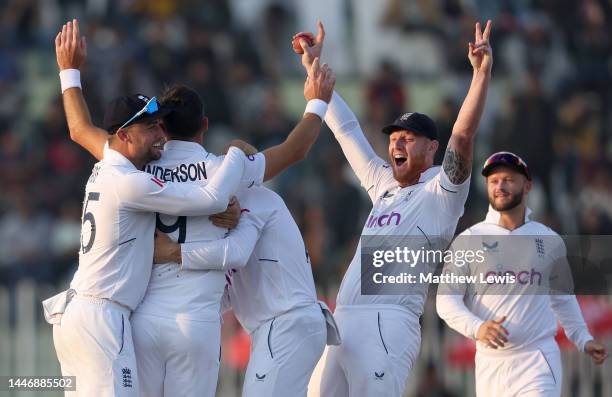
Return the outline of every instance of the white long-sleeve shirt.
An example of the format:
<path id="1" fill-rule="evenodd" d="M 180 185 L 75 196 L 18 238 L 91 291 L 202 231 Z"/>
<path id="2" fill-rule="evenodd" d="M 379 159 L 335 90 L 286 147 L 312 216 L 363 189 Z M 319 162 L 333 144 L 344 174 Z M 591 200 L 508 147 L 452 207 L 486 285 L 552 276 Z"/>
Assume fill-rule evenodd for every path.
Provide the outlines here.
<path id="1" fill-rule="evenodd" d="M 575 296 L 551 291 L 548 281 L 556 276 L 568 279 L 565 244 L 559 235 L 544 225 L 529 219 L 528 212 L 523 225 L 511 231 L 499 225 L 499 213 L 490 208 L 485 220 L 471 227 L 459 235 L 453 243 L 452 250 L 483 250 L 484 256 L 482 263 L 473 262 L 459 267 L 451 262 L 445 264 L 444 272 L 463 276 L 493 273 L 500 275 L 511 273 L 517 275 L 517 283 L 504 285 L 472 284 L 454 284 L 450 287 L 439 286 L 436 304 L 439 316 L 451 327 L 465 336 L 474 339 L 481 324 L 488 320 L 497 320 L 503 316 L 507 317 L 504 325 L 509 332 L 508 341 L 503 348 L 492 349 L 477 341 L 477 350 L 492 353 L 519 350 L 535 344 L 548 342 L 556 335 L 558 319 L 570 340 L 583 352 L 587 341 L 593 339 L 587 328 Z"/>
<path id="2" fill-rule="evenodd" d="M 105 146 L 103 160 L 95 165 L 86 186 L 83 208 L 79 266 L 70 285 L 79 294 L 108 299 L 119 303 L 133 310 L 143 298 L 149 279 L 153 257 L 153 245 L 155 225 L 155 212 L 176 216 L 213 214 L 225 210 L 231 196 L 239 186 L 247 161 L 243 152 L 235 148 L 230 150 L 220 170 L 208 185 L 181 184 L 166 182 L 136 169 L 130 161 L 118 152 Z"/>
<path id="3" fill-rule="evenodd" d="M 238 227 L 222 240 L 182 244 L 182 269 L 227 269 L 226 275 L 228 284 L 226 297 L 238 320 L 250 334 L 263 323 L 290 310 L 310 305 L 316 302 L 316 294 L 310 262 L 299 229 L 281 197 L 266 187 L 255 187 L 251 189 L 239 191 L 237 195 L 244 210 Z"/>
<path id="4" fill-rule="evenodd" d="M 341 147 L 350 165 L 373 202 L 373 207 L 362 231 L 362 237 L 349 267 L 343 279 L 337 299 L 337 305 L 374 304 L 395 304 L 404 306 L 417 316 L 422 314 L 427 291 L 427 284 L 415 285 L 416 289 L 401 295 L 382 294 L 374 295 L 362 295 L 361 280 L 362 271 L 361 266 L 362 242 L 365 238 L 378 237 L 378 242 L 383 246 L 387 243 L 392 247 L 396 236 L 412 236 L 409 242 L 414 250 L 420 249 L 423 243 L 434 240 L 450 242 L 463 211 L 469 188 L 469 178 L 460 185 L 453 184 L 440 166 L 432 167 L 422 173 L 417 184 L 402 188 L 395 179 L 390 165 L 376 155 L 364 135 L 354 114 L 338 94 L 334 93 L 325 120 Z"/>
<path id="5" fill-rule="evenodd" d="M 200 321 L 218 321 L 221 299 L 224 290 L 225 278 L 223 271 L 197 271 L 183 270 L 175 263 L 167 263 L 154 266 L 149 278 L 146 293 L 136 312 L 154 315 L 160 317 L 173 319 L 178 318 Z M 208 187 L 220 178 L 226 179 L 224 165 L 231 153 L 226 156 L 217 156 L 208 152 L 198 143 L 184 141 L 172 140 L 165 143 L 162 157 L 158 160 L 150 163 L 144 169 L 155 177 L 174 182 L 182 186 Z M 180 217 L 158 214 L 156 227 L 168 235 L 174 242 L 187 243 L 221 239 L 227 234 L 227 230 L 213 225 L 208 216 L 196 216 Z M 247 157 L 240 151 L 240 158 L 247 166 L 244 173 L 237 183 L 238 191 L 262 183 L 265 167 L 265 157 L 261 154 Z"/>

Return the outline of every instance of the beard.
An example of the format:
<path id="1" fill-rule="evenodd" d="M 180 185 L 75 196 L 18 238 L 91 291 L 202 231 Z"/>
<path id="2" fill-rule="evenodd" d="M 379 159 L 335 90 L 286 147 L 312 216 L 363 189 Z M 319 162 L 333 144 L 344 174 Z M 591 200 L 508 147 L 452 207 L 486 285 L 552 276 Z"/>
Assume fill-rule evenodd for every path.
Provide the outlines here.
<path id="1" fill-rule="evenodd" d="M 523 189 L 519 192 L 511 195 L 511 200 L 505 204 L 497 205 L 495 202 L 494 198 L 489 198 L 489 202 L 493 209 L 499 212 L 509 211 L 515 208 L 522 203 L 523 195 Z"/>
<path id="2" fill-rule="evenodd" d="M 427 168 L 425 158 L 423 157 L 412 156 L 407 158 L 405 163 L 401 166 L 397 167 L 393 158 L 389 155 L 389 161 L 392 166 L 392 170 L 394 179 L 401 184 L 405 184 L 407 185 L 412 184 L 418 182 L 420 176 L 423 171 Z M 401 170 L 397 169 L 401 168 Z"/>

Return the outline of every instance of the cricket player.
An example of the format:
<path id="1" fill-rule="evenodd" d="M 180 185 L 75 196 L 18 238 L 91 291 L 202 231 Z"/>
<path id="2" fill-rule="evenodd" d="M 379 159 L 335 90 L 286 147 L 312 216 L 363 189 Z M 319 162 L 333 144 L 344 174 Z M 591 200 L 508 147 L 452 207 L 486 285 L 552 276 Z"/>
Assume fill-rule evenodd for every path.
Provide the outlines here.
<path id="1" fill-rule="evenodd" d="M 468 194 L 475 136 L 483 110 L 491 74 L 492 52 L 489 43 L 492 21 L 488 21 L 483 34 L 479 22 L 475 26 L 475 42 L 468 45 L 468 57 L 473 69 L 473 79 L 453 129 L 441 168 L 432 164 L 438 145 L 436 126 L 430 118 L 420 113 L 406 113 L 382 130 L 389 138 L 388 162 L 378 157 L 365 137 L 355 116 L 339 95 L 334 93 L 325 120 L 341 147 L 348 161 L 373 203 L 373 208 L 362 231 L 362 237 L 413 236 L 426 239 L 431 237 L 451 240 Z M 318 386 L 314 376 L 309 392 L 312 396 L 401 396 L 420 346 L 420 320 L 427 292 L 426 288 L 418 294 L 394 295 L 361 295 L 361 240 L 354 257 L 341 283 L 334 315 L 339 327 L 342 345 L 328 347 L 322 361 L 322 380 Z M 302 55 L 302 62 L 306 68 L 315 56 L 319 57 L 323 40 L 319 40 Z"/>
<path id="2" fill-rule="evenodd" d="M 103 150 L 104 158 L 96 164 L 86 185 L 83 209 L 79 265 L 69 289 L 43 302 L 46 320 L 53 324 L 54 342 L 63 376 L 76 376 L 76 395 L 89 396 L 137 396 L 139 391 L 137 366 L 132 337 L 130 315 L 143 298 L 151 271 L 156 212 L 177 216 L 209 215 L 223 211 L 240 184 L 245 168 L 252 168 L 252 180 L 262 182 L 265 160 L 260 158 L 251 165 L 240 149 L 231 148 L 219 170 L 206 186 L 166 182 L 139 170 L 148 162 L 161 156 L 157 146 L 165 137 L 158 121 L 170 111 L 160 107 L 155 99 L 139 96 L 119 97 L 106 108 L 104 123 L 111 136 Z M 93 129 L 83 100 L 79 81 L 65 72 L 74 64 L 81 64 L 85 53 L 85 43 L 79 35 L 77 20 L 66 24 L 56 38 L 56 50 L 64 97 L 64 105 L 69 128 L 73 133 L 80 129 Z"/>
<path id="3" fill-rule="evenodd" d="M 215 395 L 219 364 L 220 334 L 220 320 L 219 307 L 225 284 L 224 271 L 184 271 L 171 263 L 155 267 L 144 300 L 132 317 L 134 339 L 143 395 Z M 205 185 L 210 176 L 220 171 L 223 158 L 212 155 L 202 148 L 202 134 L 208 123 L 203 114 L 201 100 L 197 94 L 186 87 L 178 86 L 168 90 L 162 97 L 162 103 L 171 106 L 174 111 L 163 119 L 170 139 L 166 144 L 161 158 L 146 165 L 145 170 L 160 179 L 189 184 Z M 265 178 L 269 179 L 293 163 L 301 160 L 317 137 L 327 105 L 323 99 L 330 100 L 335 78 L 332 71 L 325 65 L 319 67 L 318 61 L 313 64 L 304 92 L 309 101 L 304 117 L 284 143 L 248 158 L 253 161 L 260 157 L 265 157 Z M 182 243 L 212 240 L 222 238 L 227 230 L 215 227 L 207 217 L 167 217 L 160 214 L 157 220 L 157 227 Z M 98 131 L 91 129 L 70 137 L 98 158 L 107 138 Z"/>
<path id="4" fill-rule="evenodd" d="M 143 379 L 142 386 L 148 396 L 171 396 L 177 394 L 188 396 L 215 396 L 220 360 L 221 335 L 220 306 L 226 283 L 226 269 L 222 260 L 213 253 L 205 252 L 201 256 L 216 265 L 203 270 L 193 267 L 179 267 L 174 259 L 161 260 L 154 268 L 145 297 L 133 316 L 135 340 L 139 369 Z M 180 86 L 166 92 L 162 97 L 162 103 L 176 103 L 175 112 L 164 119 L 170 140 L 165 144 L 163 156 L 145 167 L 147 171 L 155 174 L 161 170 L 170 178 L 185 165 L 202 164 L 209 175 L 216 175 L 223 158 L 207 152 L 202 146 L 202 104 L 196 92 Z M 271 178 L 302 157 L 293 155 L 308 150 L 316 138 L 322 122 L 322 116 L 307 112 L 304 121 L 291 133 L 287 143 L 265 150 L 266 166 L 265 180 Z M 216 226 L 206 217 L 168 217 L 161 214 L 158 218 L 158 230 L 169 234 L 173 241 L 189 246 L 220 241 L 227 235 L 227 230 Z M 281 215 L 269 208 L 280 197 L 267 189 L 269 195 L 256 195 L 250 192 L 257 186 L 247 186 L 236 193 L 240 201 L 245 200 L 249 203 L 259 198 L 261 207 L 243 211 L 239 226 L 257 221 L 259 229 L 268 217 Z M 333 87 L 333 83 L 326 88 L 327 94 L 314 93 L 315 85 L 326 81 L 323 75 L 311 75 L 306 96 L 310 98 L 319 95 L 330 100 Z M 246 248 L 247 241 L 223 252 L 228 255 L 251 252 L 254 247 Z M 268 254 L 273 254 L 280 244 L 279 236 L 268 240 Z M 325 320 L 317 304 L 319 322 L 325 332 Z M 295 261 L 305 254 L 303 247 L 297 254 Z M 249 299 L 260 295 L 263 291 L 257 290 Z M 281 272 L 289 273 L 293 268 L 284 268 Z M 313 72 L 319 74 L 318 61 Z M 303 304 L 303 297 L 299 295 L 298 304 Z M 273 260 L 274 256 L 261 256 Z M 206 178 L 197 183 L 207 183 Z M 317 303 L 315 298 L 307 303 Z M 310 282 L 314 285 L 310 272 Z"/>
<path id="5" fill-rule="evenodd" d="M 314 282 L 308 254 L 298 227 L 281 197 L 269 189 L 261 186 L 237 192 L 244 213 L 239 225 L 226 238 L 214 241 L 179 244 L 166 239 L 157 239 L 155 250 L 173 254 L 166 261 L 178 263 L 185 270 L 198 270 L 205 269 L 226 271 L 227 284 L 224 305 L 227 310 L 231 306 L 238 320 L 251 337 L 251 352 L 243 389 L 243 396 L 306 396 L 309 379 L 322 353 L 326 343 L 339 344 L 339 336 L 332 314 L 324 303 L 317 302 Z"/>
<path id="6" fill-rule="evenodd" d="M 566 247 L 559 235 L 545 225 L 530 219 L 530 212 L 525 202 L 531 187 L 531 177 L 526 163 L 517 155 L 507 152 L 499 152 L 489 156 L 481 172 L 486 178 L 490 208 L 485 220 L 469 228 L 458 236 L 453 245 L 453 250 L 473 251 L 485 249 L 483 259 L 460 266 L 451 261 L 445 263 L 444 273 L 463 275 L 495 274 L 516 276 L 515 281 L 508 281 L 500 286 L 492 283 L 481 290 L 475 283 L 457 283 L 447 287 L 439 286 L 437 298 L 437 311 L 450 327 L 467 337 L 477 341 L 476 367 L 476 396 L 500 396 L 560 397 L 562 382 L 562 367 L 559 349 L 555 339 L 558 318 L 568 337 L 579 350 L 589 355 L 595 364 L 602 364 L 607 356 L 607 349 L 590 335 L 574 295 L 555 293 L 553 283 L 543 293 L 539 286 L 554 276 L 568 277 L 560 267 L 566 265 Z M 559 280 L 564 285 L 566 280 Z"/>

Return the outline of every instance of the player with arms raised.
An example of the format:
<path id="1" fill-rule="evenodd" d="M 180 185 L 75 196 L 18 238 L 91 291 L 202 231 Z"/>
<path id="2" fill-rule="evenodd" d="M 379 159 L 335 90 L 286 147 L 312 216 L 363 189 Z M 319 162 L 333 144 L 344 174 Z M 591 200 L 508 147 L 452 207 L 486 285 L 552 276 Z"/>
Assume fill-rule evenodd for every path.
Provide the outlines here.
<path id="1" fill-rule="evenodd" d="M 143 394 L 152 396 L 163 395 L 215 395 L 219 365 L 220 334 L 219 307 L 225 284 L 224 271 L 194 271 L 179 267 L 174 263 L 164 263 L 155 267 L 144 300 L 132 316 L 134 340 Z M 146 165 L 145 169 L 163 181 L 177 181 L 183 184 L 204 186 L 218 173 L 222 172 L 223 157 L 206 152 L 201 145 L 207 121 L 203 114 L 203 106 L 197 93 L 185 86 L 172 86 L 161 96 L 161 103 L 174 109 L 163 119 L 169 140 L 164 146 L 163 155 Z M 261 159 L 265 157 L 265 179 L 271 178 L 290 165 L 302 159 L 316 139 L 333 89 L 335 78 L 330 68 L 315 61 L 305 85 L 305 96 L 309 101 L 303 118 L 284 142 L 248 159 L 256 164 L 262 164 Z M 160 214 L 156 225 L 179 243 L 193 244 L 221 239 L 228 233 L 226 229 L 215 227 L 208 217 L 170 217 Z M 109 136 L 91 124 L 80 90 L 64 93 L 65 103 L 79 106 L 72 115 L 71 138 L 99 158 Z M 261 200 L 267 201 L 267 206 L 252 205 L 252 211 L 243 215 L 243 223 L 264 215 L 276 219 L 282 215 L 268 208 L 283 202 L 274 193 L 262 188 L 267 192 L 256 195 Z M 281 302 L 287 310 L 292 305 L 316 304 L 312 274 L 301 274 L 307 291 L 292 301 Z M 311 313 L 310 318 L 321 331 L 319 339 L 324 338 L 325 322 L 319 306 L 317 311 Z M 79 69 L 84 59 L 78 59 L 68 65 L 70 69 Z M 245 176 L 242 186 L 246 190 L 255 184 Z M 302 270 L 305 252 L 295 257 Z M 275 238 L 267 247 L 276 247 L 279 243 Z M 273 383 L 272 376 L 268 376 L 266 384 Z"/>
<path id="2" fill-rule="evenodd" d="M 53 324 L 54 343 L 63 375 L 77 377 L 77 394 L 84 396 L 137 396 L 139 392 L 137 366 L 133 343 L 130 316 L 144 296 L 151 272 L 156 212 L 177 216 L 210 215 L 225 210 L 231 197 L 238 188 L 245 169 L 249 169 L 255 181 L 262 182 L 264 158 L 250 163 L 239 148 L 231 148 L 219 171 L 206 186 L 166 182 L 140 171 L 146 163 L 161 157 L 158 145 L 165 138 L 159 122 L 170 111 L 159 106 L 156 99 L 137 95 L 117 98 L 107 107 L 104 118 L 108 145 L 102 147 L 103 159 L 95 165 L 86 186 L 82 220 L 79 266 L 71 283 L 71 288 L 43 302 L 46 320 Z M 56 51 L 64 96 L 64 105 L 70 131 L 91 124 L 81 93 L 79 79 L 74 77 L 74 70 L 66 72 L 72 64 L 82 62 L 85 52 L 85 42 L 79 35 L 77 20 L 66 24 L 56 38 Z"/>
<path id="3" fill-rule="evenodd" d="M 467 199 L 472 162 L 474 139 L 483 110 L 491 74 L 492 52 L 488 42 L 492 26 L 489 20 L 483 33 L 478 22 L 475 27 L 475 42 L 468 45 L 468 57 L 473 69 L 472 82 L 453 129 L 441 168 L 433 166 L 434 155 L 438 149 L 437 130 L 432 120 L 423 114 L 407 113 L 382 130 L 389 136 L 388 162 L 378 157 L 365 137 L 355 116 L 339 95 L 334 93 L 325 120 L 341 147 L 350 165 L 373 202 L 372 216 L 385 222 L 366 222 L 361 236 L 399 236 L 436 237 L 451 240 Z M 419 318 L 423 312 L 426 291 L 411 295 L 361 295 L 361 242 L 340 286 L 335 314 L 342 340 L 341 346 L 330 346 L 327 351 L 320 387 L 312 382 L 310 387 L 312 395 L 331 396 L 401 396 L 420 347 L 420 331 Z M 309 49 L 304 39 L 306 51 L 301 60 L 307 69 L 313 59 L 320 56 L 323 40 L 317 40 Z"/>

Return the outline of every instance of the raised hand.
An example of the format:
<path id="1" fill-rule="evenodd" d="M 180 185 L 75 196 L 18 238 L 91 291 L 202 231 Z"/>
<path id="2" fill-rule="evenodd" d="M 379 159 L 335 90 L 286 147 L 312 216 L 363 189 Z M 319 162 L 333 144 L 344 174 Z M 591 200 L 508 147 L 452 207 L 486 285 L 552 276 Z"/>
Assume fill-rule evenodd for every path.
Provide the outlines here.
<path id="1" fill-rule="evenodd" d="M 304 89 L 304 95 L 307 100 L 316 99 L 320 99 L 328 103 L 331 101 L 332 94 L 336 79 L 335 75 L 332 70 L 327 64 L 320 65 L 319 57 L 313 59 L 312 65 L 308 69 L 308 75 L 305 82 Z"/>
<path id="2" fill-rule="evenodd" d="M 503 347 L 507 341 L 508 332 L 505 327 L 501 326 L 506 319 L 506 316 L 504 316 L 498 320 L 489 320 L 484 322 L 479 328 L 477 332 L 476 339 L 484 343 L 489 347 L 495 349 L 499 347 Z"/>
<path id="3" fill-rule="evenodd" d="M 493 60 L 492 50 L 489 41 L 492 25 L 492 21 L 488 19 L 484 32 L 481 31 L 481 26 L 478 21 L 475 25 L 475 39 L 474 43 L 469 42 L 468 57 L 475 72 L 486 73 L 490 73 L 492 68 Z"/>
<path id="4" fill-rule="evenodd" d="M 72 20 L 63 25 L 62 29 L 58 34 L 55 39 L 56 58 L 60 71 L 66 69 L 80 69 L 84 62 L 87 54 L 86 41 L 85 37 L 80 37 L 79 24 L 77 19 Z"/>
<path id="5" fill-rule="evenodd" d="M 304 67 L 308 70 L 314 61 L 315 58 L 321 58 L 325 33 L 324 27 L 321 21 L 318 21 L 318 32 L 316 37 L 310 32 L 299 32 L 293 36 L 292 40 L 298 39 L 301 46 L 304 52 L 303 52 L 301 61 Z M 309 46 L 307 41 L 302 38 L 297 38 L 302 35 L 307 36 L 310 40 L 314 42 L 314 46 Z"/>

